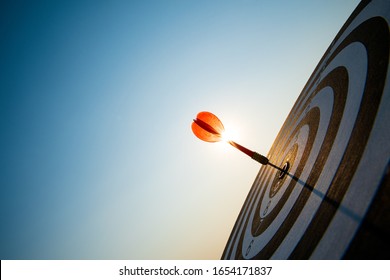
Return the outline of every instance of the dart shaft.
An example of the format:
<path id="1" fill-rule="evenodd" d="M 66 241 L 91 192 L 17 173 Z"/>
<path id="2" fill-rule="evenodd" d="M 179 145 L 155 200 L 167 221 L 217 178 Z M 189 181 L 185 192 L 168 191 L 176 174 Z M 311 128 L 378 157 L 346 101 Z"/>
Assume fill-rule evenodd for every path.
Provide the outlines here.
<path id="1" fill-rule="evenodd" d="M 251 157 L 251 158 L 264 165 L 268 164 L 269 163 L 268 159 L 264 156 L 253 151 L 248 149 L 245 147 L 233 141 L 229 141 L 229 145 L 230 144 L 234 147 Z"/>
<path id="2" fill-rule="evenodd" d="M 229 141 L 228 143 L 242 152 L 246 154 L 251 157 L 253 157 L 253 155 L 255 152 L 250 150 L 243 146 L 242 146 L 239 144 L 233 141 Z"/>
<path id="3" fill-rule="evenodd" d="M 258 153 L 248 149 L 245 147 L 233 141 L 229 141 L 229 144 L 251 157 L 251 158 L 264 165 L 270 165 L 270 166 L 275 168 L 283 173 L 286 173 L 286 170 L 279 167 L 271 163 L 268 158 Z"/>

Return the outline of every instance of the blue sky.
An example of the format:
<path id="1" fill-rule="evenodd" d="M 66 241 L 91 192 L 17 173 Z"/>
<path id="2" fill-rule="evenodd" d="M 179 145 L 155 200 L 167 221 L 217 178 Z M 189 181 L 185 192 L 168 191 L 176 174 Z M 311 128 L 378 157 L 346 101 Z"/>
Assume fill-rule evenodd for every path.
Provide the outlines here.
<path id="1" fill-rule="evenodd" d="M 316 65 L 359 1 L 269 1 L 263 0 L 226 1 L 12 1 L 0 7 L 0 92 L 1 136 L 0 259 L 219 259 L 247 194 L 260 168 L 259 164 L 230 147 L 202 142 L 191 133 L 190 124 L 197 113 L 204 110 L 214 112 L 235 135 L 238 143 L 266 155 L 291 108 Z"/>

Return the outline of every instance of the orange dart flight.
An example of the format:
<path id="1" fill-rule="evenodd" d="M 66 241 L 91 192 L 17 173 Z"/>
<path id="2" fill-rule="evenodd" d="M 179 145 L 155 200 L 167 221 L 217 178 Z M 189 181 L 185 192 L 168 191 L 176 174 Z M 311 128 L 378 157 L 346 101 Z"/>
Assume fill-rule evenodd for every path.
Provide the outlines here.
<path id="1" fill-rule="evenodd" d="M 195 135 L 200 139 L 207 142 L 218 142 L 222 140 L 222 135 L 225 130 L 223 125 L 221 121 L 213 114 L 209 112 L 201 112 L 197 114 L 197 117 L 192 124 L 192 130 Z"/>

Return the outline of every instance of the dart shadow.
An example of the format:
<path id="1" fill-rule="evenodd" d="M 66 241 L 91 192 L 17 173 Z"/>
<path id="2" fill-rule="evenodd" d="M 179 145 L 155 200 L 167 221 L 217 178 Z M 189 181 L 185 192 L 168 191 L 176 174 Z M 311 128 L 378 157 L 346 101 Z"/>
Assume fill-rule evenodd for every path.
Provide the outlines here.
<path id="1" fill-rule="evenodd" d="M 363 218 L 363 217 L 359 215 L 347 207 L 346 207 L 339 202 L 327 196 L 327 194 L 322 192 L 310 185 L 305 182 L 291 173 L 285 172 L 285 175 L 290 177 L 291 178 L 304 188 L 308 190 L 313 194 L 317 196 L 323 201 L 327 203 L 331 206 L 337 209 L 341 212 L 349 217 L 353 220 L 357 222 L 361 222 Z"/>

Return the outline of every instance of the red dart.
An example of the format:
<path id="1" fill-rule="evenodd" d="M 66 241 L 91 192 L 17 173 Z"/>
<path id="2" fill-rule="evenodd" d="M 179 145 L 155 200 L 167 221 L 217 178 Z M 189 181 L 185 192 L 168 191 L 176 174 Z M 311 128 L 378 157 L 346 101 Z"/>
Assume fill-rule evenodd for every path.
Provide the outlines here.
<path id="1" fill-rule="evenodd" d="M 191 127 L 194 134 L 200 139 L 207 142 L 218 142 L 222 140 L 222 135 L 225 130 L 223 125 L 221 121 L 213 114 L 209 112 L 199 112 Z M 246 148 L 233 141 L 229 140 L 228 141 L 229 144 L 251 157 L 253 159 L 264 165 L 268 164 L 284 172 L 286 171 L 270 163 L 268 159 L 264 156 Z"/>

